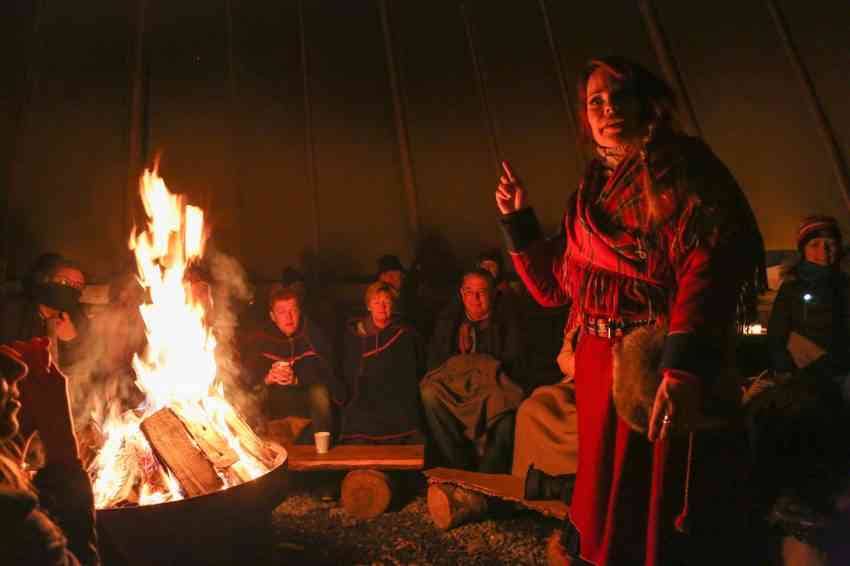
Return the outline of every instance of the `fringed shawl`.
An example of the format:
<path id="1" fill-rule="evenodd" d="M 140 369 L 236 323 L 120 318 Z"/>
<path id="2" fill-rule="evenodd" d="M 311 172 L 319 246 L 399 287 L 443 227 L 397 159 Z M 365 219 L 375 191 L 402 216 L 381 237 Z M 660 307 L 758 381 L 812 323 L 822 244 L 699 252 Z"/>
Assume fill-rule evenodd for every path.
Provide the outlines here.
<path id="1" fill-rule="evenodd" d="M 743 193 L 728 170 L 701 140 L 681 136 L 669 136 L 652 143 L 644 152 L 632 150 L 609 176 L 600 160 L 594 160 L 569 204 L 564 226 L 566 230 L 566 255 L 559 276 L 573 300 L 571 325 L 583 314 L 631 319 L 664 317 L 670 308 L 676 288 L 676 270 L 689 253 L 699 247 L 707 247 L 718 260 L 718 264 L 728 263 L 734 269 L 718 275 L 736 278 L 738 294 L 738 323 L 754 318 L 757 294 L 766 288 L 763 243 L 753 214 Z M 650 187 L 656 202 L 655 219 L 651 221 L 645 191 Z"/>

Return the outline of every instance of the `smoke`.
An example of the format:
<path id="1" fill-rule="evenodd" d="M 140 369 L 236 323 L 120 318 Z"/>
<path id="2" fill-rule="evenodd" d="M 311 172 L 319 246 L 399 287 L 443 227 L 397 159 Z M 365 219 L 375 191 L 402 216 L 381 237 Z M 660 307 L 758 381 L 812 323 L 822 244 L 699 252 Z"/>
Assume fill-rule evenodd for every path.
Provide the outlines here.
<path id="1" fill-rule="evenodd" d="M 87 305 L 88 315 L 79 326 L 80 338 L 73 348 L 65 348 L 65 355 L 60 354 L 60 366 L 68 376 L 72 409 L 78 430 L 84 430 L 93 421 L 98 424 L 141 405 L 145 397 L 136 385 L 132 362 L 134 354 L 142 354 L 146 344 L 145 327 L 138 307 L 145 299 L 145 292 L 139 284 L 135 272 L 128 271 L 110 281 L 109 303 L 104 305 Z M 253 289 L 242 266 L 232 257 L 209 247 L 204 260 L 204 272 L 211 290 L 212 308 L 207 317 L 216 340 L 216 360 L 219 380 L 224 388 L 225 396 L 249 422 L 255 421 L 259 406 L 258 401 L 243 385 L 238 343 L 238 324 L 241 311 L 253 296 Z"/>

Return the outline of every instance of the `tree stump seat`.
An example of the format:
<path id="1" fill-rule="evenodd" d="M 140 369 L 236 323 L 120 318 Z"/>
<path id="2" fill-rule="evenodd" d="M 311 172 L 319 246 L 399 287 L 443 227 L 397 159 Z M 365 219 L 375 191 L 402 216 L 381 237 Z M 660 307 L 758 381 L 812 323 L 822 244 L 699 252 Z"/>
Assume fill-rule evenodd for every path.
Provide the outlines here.
<path id="1" fill-rule="evenodd" d="M 289 446 L 287 463 L 290 470 L 303 472 L 337 470 L 348 471 L 342 482 L 340 492 L 340 502 L 345 510 L 353 516 L 362 519 L 369 519 L 379 516 L 389 508 L 394 494 L 398 492 L 399 486 L 394 476 L 386 472 L 410 470 L 421 470 L 424 466 L 424 445 L 342 445 L 334 446 L 325 454 L 317 453 L 314 446 L 308 445 Z"/>

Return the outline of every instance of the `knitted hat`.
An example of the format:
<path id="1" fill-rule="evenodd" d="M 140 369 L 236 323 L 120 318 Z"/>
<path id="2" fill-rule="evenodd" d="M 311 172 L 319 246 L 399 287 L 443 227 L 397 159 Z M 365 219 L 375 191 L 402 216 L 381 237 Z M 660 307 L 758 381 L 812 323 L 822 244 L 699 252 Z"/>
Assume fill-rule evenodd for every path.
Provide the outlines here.
<path id="1" fill-rule="evenodd" d="M 399 271 L 405 274 L 406 270 L 397 256 L 388 254 L 380 257 L 377 261 L 377 274 L 379 277 L 382 273 L 390 271 Z"/>
<path id="2" fill-rule="evenodd" d="M 802 251 L 808 242 L 813 239 L 819 237 L 826 237 L 833 238 L 840 242 L 842 238 L 840 230 L 838 226 L 837 221 L 834 217 L 823 215 L 812 215 L 803 219 L 798 229 L 797 236 L 797 244 L 798 250 Z"/>

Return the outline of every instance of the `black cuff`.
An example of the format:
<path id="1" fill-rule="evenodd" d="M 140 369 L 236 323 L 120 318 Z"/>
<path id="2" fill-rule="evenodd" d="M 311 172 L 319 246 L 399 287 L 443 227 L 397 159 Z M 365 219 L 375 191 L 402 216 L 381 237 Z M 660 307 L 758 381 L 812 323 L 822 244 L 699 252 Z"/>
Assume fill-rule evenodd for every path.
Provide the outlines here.
<path id="1" fill-rule="evenodd" d="M 500 225 L 506 245 L 510 251 L 515 252 L 523 251 L 535 241 L 543 239 L 543 235 L 540 225 L 532 208 L 525 208 L 518 211 L 502 216 L 499 220 Z"/>
<path id="2" fill-rule="evenodd" d="M 696 375 L 705 382 L 714 380 L 720 371 L 721 353 L 717 346 L 710 343 L 704 338 L 692 333 L 678 333 L 668 335 L 665 340 L 661 360 L 661 369 L 670 369 L 684 371 Z"/>

